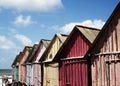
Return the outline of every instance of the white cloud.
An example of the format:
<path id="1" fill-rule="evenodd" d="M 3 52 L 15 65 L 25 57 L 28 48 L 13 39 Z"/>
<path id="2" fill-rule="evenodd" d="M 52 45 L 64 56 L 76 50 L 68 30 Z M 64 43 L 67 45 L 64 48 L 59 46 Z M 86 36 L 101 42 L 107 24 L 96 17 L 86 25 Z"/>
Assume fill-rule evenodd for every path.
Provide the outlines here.
<path id="1" fill-rule="evenodd" d="M 0 34 L 0 49 L 4 49 L 7 50 L 15 48 L 17 48 L 16 44 L 10 40 L 8 40 L 5 36 L 1 36 Z"/>
<path id="2" fill-rule="evenodd" d="M 105 22 L 101 20 L 86 20 L 82 22 L 73 22 L 65 25 L 61 27 L 60 26 L 60 31 L 61 29 L 62 33 L 68 33 L 73 29 L 75 25 L 82 25 L 90 27 L 92 27 L 100 29 L 102 28 Z"/>
<path id="3" fill-rule="evenodd" d="M 60 0 L 0 0 L 0 7 L 8 9 L 9 8 L 15 9 L 19 11 L 42 11 L 40 12 L 45 11 L 50 11 L 55 9 L 58 8 L 62 7 L 62 1 Z"/>
<path id="4" fill-rule="evenodd" d="M 25 36 L 26 35 L 16 34 L 14 37 L 24 45 L 26 46 L 27 45 L 31 45 L 32 43 L 31 39 Z"/>
<path id="5" fill-rule="evenodd" d="M 34 42 L 36 43 L 32 43 L 35 44 L 39 44 L 39 41 Z"/>
<path id="6" fill-rule="evenodd" d="M 17 17 L 16 17 L 15 21 L 13 23 L 16 25 L 20 25 L 21 26 L 22 25 L 26 27 L 27 26 L 33 23 L 35 23 L 35 22 L 31 20 L 31 16 L 27 16 L 25 17 L 21 15 Z"/>

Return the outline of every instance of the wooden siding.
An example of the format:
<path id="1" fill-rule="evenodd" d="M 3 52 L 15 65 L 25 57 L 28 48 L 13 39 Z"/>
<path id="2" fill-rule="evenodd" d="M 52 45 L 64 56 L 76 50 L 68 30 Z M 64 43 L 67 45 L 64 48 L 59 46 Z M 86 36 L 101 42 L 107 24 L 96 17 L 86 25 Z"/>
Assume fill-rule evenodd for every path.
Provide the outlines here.
<path id="1" fill-rule="evenodd" d="M 55 37 L 52 41 L 52 45 L 50 46 L 48 51 L 45 56 L 45 60 L 43 61 L 48 61 L 46 60 L 51 61 L 52 61 L 52 60 L 61 46 L 62 44 L 61 40 L 56 36 Z M 47 47 L 47 49 L 48 49 L 48 48 Z"/>
<path id="2" fill-rule="evenodd" d="M 44 80 L 43 85 L 44 86 L 59 86 L 58 83 L 59 83 L 58 80 L 58 63 L 48 63 L 50 64 L 46 63 L 44 65 L 44 75 L 43 82 Z"/>
<path id="3" fill-rule="evenodd" d="M 16 66 L 12 69 L 14 69 L 13 72 L 14 73 L 13 76 L 14 76 L 13 79 L 14 81 L 18 81 L 18 66 Z"/>
<path id="4" fill-rule="evenodd" d="M 33 72 L 33 85 L 36 86 L 41 86 L 41 68 L 40 63 L 33 63 L 33 65 L 32 66 L 34 71 Z"/>
<path id="5" fill-rule="evenodd" d="M 62 54 L 60 56 L 64 58 L 74 57 L 83 56 L 84 56 L 86 52 L 89 48 L 91 44 L 87 39 L 86 41 L 86 38 L 80 33 L 78 29 L 75 29 L 75 30 L 74 34 L 70 37 L 70 41 L 68 42 L 67 43 L 65 47 L 62 51 Z"/>
<path id="6" fill-rule="evenodd" d="M 21 67 L 21 71 L 20 69 L 21 75 L 21 82 L 24 83 L 26 82 L 26 67 L 25 63 L 24 63 L 27 58 L 29 54 L 29 53 L 30 52 L 26 51 L 23 57 L 23 58 L 20 63 Z"/>
<path id="7" fill-rule="evenodd" d="M 16 56 L 11 66 L 13 69 L 13 81 L 19 81 L 18 75 L 19 77 L 18 67 L 19 61 L 18 60 L 20 53 L 17 55 Z"/>
<path id="8" fill-rule="evenodd" d="M 42 80 L 41 75 L 41 63 L 39 61 L 44 52 L 48 46 L 50 41 L 51 40 L 48 40 L 42 39 L 39 44 L 39 46 L 37 50 L 34 55 L 34 57 L 32 63 L 33 74 L 32 75 L 33 85 L 36 86 L 41 86 L 42 81 L 41 78 Z"/>
<path id="9" fill-rule="evenodd" d="M 46 49 L 46 48 L 42 42 L 40 46 L 40 47 L 37 53 L 35 62 L 39 62 L 40 59 L 42 55 Z"/>
<path id="10" fill-rule="evenodd" d="M 31 68 L 31 64 L 26 64 L 26 85 L 28 86 L 32 85 L 31 78 L 31 73 L 32 69 Z"/>
<path id="11" fill-rule="evenodd" d="M 104 26 L 102 31 L 99 36 L 100 36 L 97 40 L 92 49 L 91 54 L 91 63 L 92 79 L 92 86 L 119 86 L 120 82 L 120 76 L 119 78 L 120 72 L 120 38 L 119 40 L 120 34 L 120 2 L 119 5 L 115 10 L 112 15 L 106 23 L 105 26 Z"/>
<path id="12" fill-rule="evenodd" d="M 20 54 L 23 54 L 19 57 L 21 57 L 19 64 L 19 81 L 23 83 L 27 82 L 26 81 L 26 67 L 25 62 L 29 54 L 29 47 L 25 47 L 22 53 Z"/>
<path id="13" fill-rule="evenodd" d="M 54 58 L 54 57 L 58 51 L 62 44 L 65 40 L 67 37 L 68 36 L 63 36 L 60 34 L 55 34 L 55 35 L 52 40 L 46 51 L 43 53 L 45 54 L 43 54 L 45 59 L 43 61 L 43 86 L 58 86 L 58 68 L 57 66 L 56 68 L 49 66 L 53 63 L 51 62 Z M 54 73 L 55 76 L 53 76 L 53 71 Z M 46 66 L 47 63 L 48 66 Z M 49 63 L 50 61 L 51 63 Z"/>
<path id="14" fill-rule="evenodd" d="M 49 45 L 50 44 L 50 40 L 45 39 L 41 39 L 40 43 L 39 44 L 38 50 L 36 51 L 35 56 L 34 62 L 39 62 L 39 61 L 41 58 L 46 49 Z"/>
<path id="15" fill-rule="evenodd" d="M 75 59 L 77 60 L 73 59 L 75 60 L 70 60 L 62 61 L 60 65 L 59 76 L 59 86 L 88 86 L 88 76 L 87 65 L 87 61 L 85 60 Z"/>
<path id="16" fill-rule="evenodd" d="M 59 86 L 88 86 L 88 73 L 87 60 L 82 60 L 83 57 L 87 51 L 91 44 L 80 32 L 79 30 L 75 28 L 73 33 L 70 36 L 70 38 L 62 50 L 58 57 L 62 59 L 59 60 L 61 60 L 59 64 Z"/>
<path id="17" fill-rule="evenodd" d="M 21 70 L 22 72 L 22 67 L 20 63 L 21 60 L 23 56 L 23 52 L 20 52 L 20 54 L 18 60 L 19 60 L 18 71 L 19 75 L 18 73 L 19 81 L 22 81 L 22 74 Z"/>
<path id="18" fill-rule="evenodd" d="M 40 44 L 40 46 L 36 52 L 36 53 L 34 57 L 35 58 L 36 58 L 33 63 L 32 66 L 33 74 L 32 75 L 33 85 L 36 86 L 41 86 L 42 81 L 41 83 L 42 80 L 40 79 L 42 79 L 41 74 L 41 65 L 39 61 L 39 60 L 46 49 L 46 48 L 43 43 L 42 41 Z"/>

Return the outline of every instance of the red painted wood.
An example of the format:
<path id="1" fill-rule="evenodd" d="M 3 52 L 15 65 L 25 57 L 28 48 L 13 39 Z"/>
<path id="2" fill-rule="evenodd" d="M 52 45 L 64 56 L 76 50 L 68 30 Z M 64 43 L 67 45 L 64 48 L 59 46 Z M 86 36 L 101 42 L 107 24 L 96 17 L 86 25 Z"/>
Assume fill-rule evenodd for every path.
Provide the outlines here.
<path id="1" fill-rule="evenodd" d="M 74 35 L 70 38 L 69 42 L 67 43 L 65 47 L 62 51 L 62 55 L 61 57 L 63 57 L 63 56 L 66 57 L 71 57 L 84 56 L 84 55 L 88 49 L 91 44 L 87 41 L 89 40 L 85 40 L 87 39 L 82 35 L 81 35 L 79 31 L 76 30 Z"/>
<path id="2" fill-rule="evenodd" d="M 73 59 L 71 60 L 62 60 L 60 61 L 59 70 L 59 86 L 88 86 L 88 73 L 87 60 L 75 59 L 77 60 Z M 62 50 L 60 56 L 62 58 L 68 58 L 75 57 L 84 56 L 91 44 L 90 43 L 78 30 L 79 29 L 75 29 L 75 30 L 71 37 L 68 41 L 64 48 Z"/>
<path id="3" fill-rule="evenodd" d="M 75 60 L 63 61 L 62 65 L 64 65 L 60 70 L 60 74 L 59 72 L 60 77 L 59 78 L 60 82 L 60 86 L 88 86 L 88 85 L 87 81 L 88 82 L 87 78 L 88 80 L 87 76 L 88 78 L 87 65 L 87 61 L 86 60 L 82 61 L 78 59 L 78 60 L 73 61 Z"/>

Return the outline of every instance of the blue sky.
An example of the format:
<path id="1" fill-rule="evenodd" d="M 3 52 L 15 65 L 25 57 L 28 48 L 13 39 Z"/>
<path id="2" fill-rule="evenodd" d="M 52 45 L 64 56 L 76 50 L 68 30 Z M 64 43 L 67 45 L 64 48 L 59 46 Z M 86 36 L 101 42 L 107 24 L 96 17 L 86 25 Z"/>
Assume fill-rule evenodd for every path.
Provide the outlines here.
<path id="1" fill-rule="evenodd" d="M 69 34 L 69 33 L 76 24 L 78 24 L 99 28 L 101 28 L 104 24 L 112 12 L 119 1 L 120 0 L 99 0 L 101 1 L 95 0 L 47 0 L 0 0 L 0 69 L 11 68 L 11 65 L 14 59 L 19 52 L 23 50 L 24 46 L 31 46 L 36 43 L 37 43 L 42 39 L 51 39 L 54 35 L 56 33 L 60 33 Z"/>

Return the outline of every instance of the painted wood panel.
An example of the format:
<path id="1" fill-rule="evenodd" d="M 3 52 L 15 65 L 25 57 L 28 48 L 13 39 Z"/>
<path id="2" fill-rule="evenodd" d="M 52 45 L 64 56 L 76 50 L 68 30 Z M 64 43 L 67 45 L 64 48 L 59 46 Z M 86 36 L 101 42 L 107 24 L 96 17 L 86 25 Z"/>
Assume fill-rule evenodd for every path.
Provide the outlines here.
<path id="1" fill-rule="evenodd" d="M 89 37 L 90 39 L 87 39 L 86 35 L 87 33 L 87 37 L 89 33 L 93 33 L 92 36 L 96 31 L 98 34 L 99 30 L 97 29 L 84 26 L 77 26 L 79 25 L 75 26 L 73 30 L 68 37 L 61 48 L 60 49 L 55 57 L 56 57 L 56 60 L 58 57 L 59 67 L 59 86 L 88 86 L 88 64 L 86 59 L 83 59 L 83 57 L 91 45 L 91 41 L 90 40 L 91 38 Z M 94 39 L 92 38 L 93 39 L 92 41 L 92 43 Z M 96 34 L 95 36 L 97 36 Z"/>
<path id="2" fill-rule="evenodd" d="M 66 56 L 66 58 L 73 57 L 84 56 L 86 52 L 89 48 L 91 44 L 87 39 L 86 41 L 86 38 L 82 35 L 78 29 L 75 29 L 74 34 L 70 37 L 70 41 L 68 42 L 67 43 L 65 47 L 61 52 L 61 54 L 62 52 L 61 57 L 65 58 Z"/>
<path id="3" fill-rule="evenodd" d="M 120 44 L 119 46 L 120 41 L 119 36 L 120 38 L 120 2 L 115 9 L 112 14 L 109 18 L 106 23 L 103 27 L 100 33 L 94 43 L 91 49 L 88 53 L 89 53 L 89 56 L 91 53 L 91 56 L 87 58 L 91 58 L 91 66 L 92 78 L 91 76 L 92 80 L 92 86 L 119 86 L 120 80 L 119 76 L 120 74 Z"/>
<path id="4" fill-rule="evenodd" d="M 59 86 L 58 83 L 59 83 L 58 80 L 58 63 L 48 63 L 50 64 L 46 63 L 44 65 L 44 75 L 43 82 L 44 80 L 43 85 L 44 86 Z"/>
<path id="5" fill-rule="evenodd" d="M 18 75 L 19 77 L 18 66 L 19 62 L 18 61 L 19 54 L 17 55 L 16 56 L 11 66 L 12 67 L 13 75 L 13 81 L 19 81 Z"/>
<path id="6" fill-rule="evenodd" d="M 42 58 L 43 66 L 43 73 L 42 71 L 43 75 L 43 86 L 58 86 L 58 67 L 53 67 L 54 64 L 51 62 L 54 58 L 54 57 L 63 43 L 67 37 L 66 35 L 59 34 L 55 34 L 55 35 L 50 43 L 50 44 L 46 50 L 41 58 Z"/>
<path id="7" fill-rule="evenodd" d="M 32 72 L 31 64 L 26 64 L 26 85 L 29 86 L 33 83 L 30 82 L 32 81 L 31 78 L 31 70 Z"/>
<path id="8" fill-rule="evenodd" d="M 31 47 L 25 46 L 25 49 L 24 47 L 23 51 L 20 56 L 19 69 L 19 81 L 23 83 L 26 83 L 26 67 L 25 62 L 28 56 L 31 49 Z"/>
<path id="9" fill-rule="evenodd" d="M 15 66 L 14 69 L 14 75 L 13 79 L 14 81 L 18 81 L 18 66 Z"/>
<path id="10" fill-rule="evenodd" d="M 39 44 L 39 46 L 35 53 L 33 57 L 32 64 L 32 71 L 33 69 L 32 80 L 34 81 L 32 81 L 34 86 L 41 86 L 42 82 L 41 77 L 41 63 L 39 61 L 42 55 L 48 46 L 50 42 L 50 40 L 42 39 Z"/>
<path id="11" fill-rule="evenodd" d="M 37 54 L 35 62 L 39 62 L 40 59 L 42 55 L 46 49 L 46 48 L 42 42 L 38 51 L 38 54 Z"/>
<path id="12" fill-rule="evenodd" d="M 41 86 L 41 68 L 40 63 L 33 63 L 33 65 L 32 66 L 34 71 L 33 72 L 34 76 L 33 74 L 33 85 L 36 86 Z"/>
<path id="13" fill-rule="evenodd" d="M 49 60 L 51 61 L 54 57 L 62 44 L 61 40 L 56 36 L 55 37 L 52 41 L 52 45 L 50 46 L 48 51 L 45 56 L 45 60 L 48 61 L 46 60 L 50 61 Z"/>
<path id="14" fill-rule="evenodd" d="M 59 72 L 60 79 L 59 77 L 60 81 L 59 83 L 60 85 L 61 86 L 88 86 L 88 79 L 87 75 L 88 77 L 87 66 L 87 61 L 83 61 L 79 59 L 75 60 L 77 59 L 72 59 L 74 60 L 65 60 L 61 61 L 60 65 L 63 65 L 59 67 L 60 69 L 60 74 Z M 67 45 L 63 48 L 65 49 L 62 49 L 61 57 L 64 58 L 72 58 L 70 57 L 78 58 L 80 56 L 81 56 L 80 58 L 82 58 L 88 49 L 91 44 L 88 40 L 87 41 L 81 33 L 80 33 L 78 29 L 75 29 L 73 34 L 71 35 L 70 39 L 67 43 Z"/>
<path id="15" fill-rule="evenodd" d="M 88 86 L 88 72 L 87 68 L 88 70 L 87 65 L 87 60 L 78 59 L 74 60 L 76 59 L 72 60 L 70 60 L 62 61 L 62 63 L 60 64 L 60 68 L 59 72 L 60 70 L 59 75 L 59 86 Z"/>

